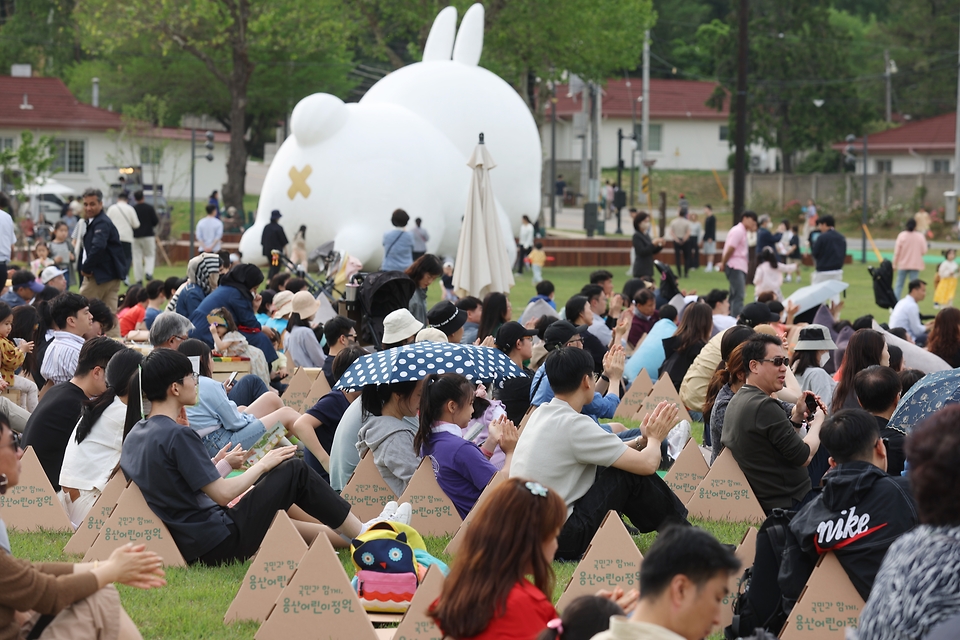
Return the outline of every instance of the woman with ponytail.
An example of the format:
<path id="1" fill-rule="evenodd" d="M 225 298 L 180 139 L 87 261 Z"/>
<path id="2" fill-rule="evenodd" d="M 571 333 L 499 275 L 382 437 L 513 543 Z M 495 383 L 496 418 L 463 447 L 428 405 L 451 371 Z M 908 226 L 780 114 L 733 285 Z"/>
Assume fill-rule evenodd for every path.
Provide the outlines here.
<path id="1" fill-rule="evenodd" d="M 717 374 L 725 381 L 712 404 L 710 418 L 710 425 L 712 449 L 711 466 L 724 448 L 721 442 L 726 409 L 734 395 L 745 383 L 749 371 L 742 357 L 742 344 L 736 346 L 726 360 L 725 370 Z"/>
<path id="2" fill-rule="evenodd" d="M 704 437 L 704 445 L 711 447 L 713 442 L 713 434 L 711 416 L 712 410 L 720 391 L 730 380 L 727 362 L 733 349 L 750 337 L 755 331 L 750 327 L 738 325 L 725 330 L 721 339 L 721 360 L 708 384 L 703 407 Z M 717 426 L 717 433 L 723 425 L 721 424 Z"/>
<path id="3" fill-rule="evenodd" d="M 502 416 L 490 424 L 488 436 L 480 447 L 461 436 L 474 414 L 475 387 L 464 376 L 453 373 L 439 375 L 431 374 L 424 379 L 420 405 L 420 427 L 414 439 L 414 450 L 422 456 L 429 456 L 433 459 L 438 483 L 456 507 L 461 518 L 465 518 L 476 502 L 480 494 L 498 470 L 490 461 L 498 445 L 507 456 L 503 471 L 508 472 L 511 458 L 518 438 L 517 430 L 511 421 Z"/>
<path id="4" fill-rule="evenodd" d="M 81 523 L 100 494 L 119 463 L 123 440 L 126 434 L 125 423 L 130 380 L 144 357 L 137 351 L 124 348 L 111 358 L 106 368 L 107 392 L 85 402 L 80 419 L 69 439 L 65 452 L 59 480 L 61 487 L 58 497 L 75 527 Z"/>
<path id="5" fill-rule="evenodd" d="M 361 396 L 362 416 L 362 425 L 359 431 L 357 447 L 361 458 L 369 451 L 378 470 L 386 483 L 397 496 L 401 495 L 421 462 L 414 447 L 414 439 L 417 429 L 416 417 L 420 404 L 422 381 L 388 384 L 368 385 L 363 388 Z"/>
<path id="6" fill-rule="evenodd" d="M 622 616 L 626 613 L 617 602 L 609 598 L 598 595 L 582 596 L 575 599 L 565 607 L 562 618 L 555 618 L 547 623 L 547 629 L 540 633 L 536 640 L 589 640 L 595 636 L 609 629 L 611 616 Z"/>

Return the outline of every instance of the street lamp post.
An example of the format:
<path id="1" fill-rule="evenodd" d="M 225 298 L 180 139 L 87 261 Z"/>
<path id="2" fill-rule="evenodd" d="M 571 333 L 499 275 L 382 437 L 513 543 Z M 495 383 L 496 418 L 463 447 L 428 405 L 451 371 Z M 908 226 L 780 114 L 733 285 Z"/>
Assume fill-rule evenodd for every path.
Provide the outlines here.
<path id="1" fill-rule="evenodd" d="M 196 129 L 191 129 L 191 177 L 190 200 L 190 234 L 189 257 L 194 257 L 195 241 L 195 162 L 196 158 L 204 158 L 208 161 L 212 162 L 214 157 L 212 152 L 214 148 L 214 135 L 212 131 L 207 131 L 205 134 L 206 141 L 204 146 L 207 150 L 206 154 L 199 156 L 196 155 Z"/>
<path id="2" fill-rule="evenodd" d="M 863 168 L 862 181 L 862 199 L 861 222 L 862 248 L 861 262 L 866 264 L 866 249 L 867 245 L 866 230 L 866 226 L 868 218 L 868 207 L 867 203 L 868 193 L 868 135 L 864 134 L 862 141 Z M 856 140 L 856 136 L 851 134 L 846 137 L 845 160 L 848 164 L 855 164 L 856 159 L 852 144 Z"/>

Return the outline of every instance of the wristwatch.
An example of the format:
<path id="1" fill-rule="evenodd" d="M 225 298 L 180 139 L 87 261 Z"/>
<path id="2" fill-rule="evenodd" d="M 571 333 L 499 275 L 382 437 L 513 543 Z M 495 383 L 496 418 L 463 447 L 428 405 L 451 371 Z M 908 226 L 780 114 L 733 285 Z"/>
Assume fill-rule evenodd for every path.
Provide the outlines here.
<path id="1" fill-rule="evenodd" d="M 633 443 L 634 447 L 637 451 L 642 451 L 645 445 L 645 437 L 641 435 L 636 438 Z"/>

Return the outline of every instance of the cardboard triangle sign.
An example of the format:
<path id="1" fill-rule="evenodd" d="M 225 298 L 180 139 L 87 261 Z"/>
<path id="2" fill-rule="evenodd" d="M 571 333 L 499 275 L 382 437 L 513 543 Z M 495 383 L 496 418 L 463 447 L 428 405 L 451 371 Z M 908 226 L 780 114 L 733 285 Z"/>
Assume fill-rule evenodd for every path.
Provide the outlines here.
<path id="1" fill-rule="evenodd" d="M 121 495 L 116 507 L 104 524 L 94 542 L 84 555 L 83 562 L 102 561 L 107 560 L 115 548 L 127 543 L 145 544 L 147 549 L 160 555 L 165 566 L 186 566 L 185 562 L 167 527 L 151 510 L 138 487 L 132 481 Z"/>
<path id="2" fill-rule="evenodd" d="M 459 549 L 462 543 L 467 529 L 475 518 L 479 508 L 489 497 L 493 490 L 508 477 L 502 470 L 493 476 L 488 484 L 480 495 L 477 501 L 464 520 L 454 536 L 443 551 L 447 554 L 455 555 Z"/>
<path id="3" fill-rule="evenodd" d="M 308 410 L 313 407 L 318 400 L 332 391 L 327 381 L 326 376 L 321 372 L 311 386 L 299 410 L 300 413 L 304 413 Z"/>
<path id="4" fill-rule="evenodd" d="M 310 376 L 311 370 L 301 367 L 296 370 L 291 378 L 288 386 L 282 397 L 285 405 L 300 411 L 316 379 L 316 375 Z M 319 371 L 317 368 L 311 371 Z"/>
<path id="5" fill-rule="evenodd" d="M 594 595 L 600 589 L 612 590 L 619 586 L 625 592 L 639 587 L 639 572 L 643 557 L 616 511 L 609 511 L 575 570 L 556 607 L 560 611 L 576 598 L 585 595 Z"/>
<path id="6" fill-rule="evenodd" d="M 710 469 L 705 460 L 697 444 L 693 438 L 689 438 L 686 444 L 667 474 L 665 475 L 664 480 L 682 502 L 686 504 L 696 491 L 697 488 Z"/>
<path id="7" fill-rule="evenodd" d="M 653 387 L 649 377 L 643 369 L 634 380 L 627 392 L 620 401 L 614 416 L 614 418 L 623 418 L 632 419 L 641 409 L 644 401 L 651 391 Z"/>
<path id="8" fill-rule="evenodd" d="M 242 620 L 254 620 L 261 623 L 265 620 L 277 598 L 293 574 L 307 550 L 307 546 L 285 511 L 278 511 L 244 577 L 239 590 L 224 617 L 224 624 Z"/>
<path id="9" fill-rule="evenodd" d="M 352 512 L 363 522 L 379 516 L 383 508 L 389 501 L 398 499 L 383 479 L 373 460 L 373 453 L 368 451 L 361 460 L 341 492 L 341 496 L 353 505 Z"/>
<path id="10" fill-rule="evenodd" d="M 61 531 L 73 531 L 73 527 L 33 448 L 27 447 L 21 459 L 21 471 L 18 484 L 7 489 L 6 493 L 0 496 L 0 517 L 9 528 L 25 532 L 32 532 L 41 529 Z"/>
<path id="11" fill-rule="evenodd" d="M 440 596 L 444 579 L 444 575 L 437 566 L 431 566 L 415 593 L 408 610 L 397 628 L 393 637 L 399 640 L 443 640 L 443 634 L 437 626 L 432 618 L 427 615 L 428 607 Z"/>
<path id="12" fill-rule="evenodd" d="M 409 502 L 412 509 L 411 526 L 424 536 L 438 536 L 455 534 L 462 522 L 456 508 L 440 487 L 436 479 L 433 463 L 431 457 L 425 457 L 399 499 L 400 503 Z"/>
<path id="13" fill-rule="evenodd" d="M 256 640 L 289 640 L 323 638 L 349 638 L 353 640 L 376 640 L 377 636 L 372 625 L 365 612 L 336 553 L 325 535 L 319 535 L 301 559 L 299 566 L 290 578 L 255 636 Z"/>
<path id="14" fill-rule="evenodd" d="M 85 554 L 95 540 L 101 529 L 117 504 L 121 495 L 128 483 L 121 470 L 117 470 L 104 487 L 103 491 L 64 548 L 64 553 Z"/>
<path id="15" fill-rule="evenodd" d="M 737 522 L 762 522 L 766 516 L 748 482 L 729 449 L 724 449 L 699 485 L 687 504 L 690 517 Z"/>
<path id="16" fill-rule="evenodd" d="M 657 405 L 662 401 L 672 402 L 678 406 L 679 410 L 677 421 L 686 420 L 692 424 L 694 422 L 690 416 L 683 403 L 668 374 L 664 373 L 653 387 L 649 394 L 644 400 L 639 411 L 635 415 L 634 420 L 642 421 L 645 416 L 656 408 Z"/>
<path id="17" fill-rule="evenodd" d="M 843 638 L 847 627 L 857 627 L 860 613 L 865 603 L 836 557 L 834 553 L 827 553 L 820 560 L 810 577 L 798 601 L 791 612 L 779 637 L 785 640 L 791 640 L 831 638 Z"/>
<path id="18" fill-rule="evenodd" d="M 737 572 L 731 575 L 728 584 L 728 592 L 721 604 L 721 620 L 720 627 L 713 630 L 716 632 L 731 624 L 733 619 L 733 603 L 740 592 L 743 580 L 743 571 L 753 566 L 756 553 L 756 546 L 757 528 L 749 527 L 742 540 L 735 552 L 736 557 L 741 561 L 741 567 Z"/>

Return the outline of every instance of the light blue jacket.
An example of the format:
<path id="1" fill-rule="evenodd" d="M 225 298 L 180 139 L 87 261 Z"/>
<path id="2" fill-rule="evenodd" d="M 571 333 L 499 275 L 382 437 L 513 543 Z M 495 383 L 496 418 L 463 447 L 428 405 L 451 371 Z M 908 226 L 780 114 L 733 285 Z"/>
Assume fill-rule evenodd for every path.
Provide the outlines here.
<path id="1" fill-rule="evenodd" d="M 186 408 L 187 417 L 191 426 L 196 432 L 213 427 L 222 427 L 230 431 L 239 431 L 258 419 L 252 415 L 243 413 L 238 410 L 236 403 L 230 401 L 222 384 L 214 379 L 204 376 L 200 376 L 198 386 L 198 404 Z"/>
<path id="2" fill-rule="evenodd" d="M 632 383 L 643 369 L 649 376 L 652 383 L 656 383 L 658 379 L 658 372 L 665 359 L 665 353 L 662 341 L 674 335 L 678 326 L 670 319 L 662 319 L 655 322 L 647 336 L 627 361 L 624 367 L 623 377 Z"/>

